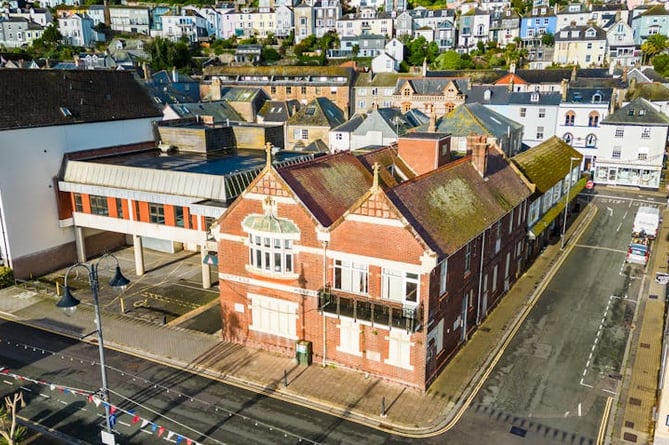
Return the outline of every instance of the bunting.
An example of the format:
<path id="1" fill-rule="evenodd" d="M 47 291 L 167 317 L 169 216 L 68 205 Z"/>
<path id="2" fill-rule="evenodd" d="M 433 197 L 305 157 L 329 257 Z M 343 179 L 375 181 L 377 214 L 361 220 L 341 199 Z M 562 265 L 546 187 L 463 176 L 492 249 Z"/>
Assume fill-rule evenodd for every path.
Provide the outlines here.
<path id="1" fill-rule="evenodd" d="M 165 435 L 168 440 L 175 438 L 176 444 L 180 444 L 184 441 L 186 445 L 201 445 L 194 440 L 171 431 L 164 427 L 146 419 L 137 414 L 135 409 L 126 410 L 105 401 L 96 396 L 97 393 L 47 382 L 40 380 L 35 380 L 28 377 L 16 374 L 7 368 L 1 368 L 0 373 L 22 382 L 30 382 L 48 387 L 52 391 L 58 391 L 67 394 L 71 394 L 85 397 L 88 402 L 93 404 L 98 408 L 102 403 L 103 407 L 108 407 L 110 412 L 110 423 L 112 427 L 116 425 L 119 416 L 125 414 L 131 417 L 133 426 L 139 424 L 139 429 L 144 429 L 149 426 L 152 433 L 157 434 L 158 437 Z"/>

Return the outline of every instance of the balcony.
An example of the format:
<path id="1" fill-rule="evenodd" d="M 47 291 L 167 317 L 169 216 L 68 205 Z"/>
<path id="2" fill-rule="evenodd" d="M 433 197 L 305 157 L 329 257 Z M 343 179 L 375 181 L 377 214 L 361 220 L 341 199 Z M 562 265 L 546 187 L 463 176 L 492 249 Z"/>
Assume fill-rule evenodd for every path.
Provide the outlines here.
<path id="1" fill-rule="evenodd" d="M 372 324 L 404 329 L 408 332 L 419 332 L 422 328 L 422 304 L 415 307 L 407 307 L 400 303 L 383 300 L 333 293 L 331 288 L 326 287 L 319 289 L 319 306 L 323 312 L 367 322 Z"/>

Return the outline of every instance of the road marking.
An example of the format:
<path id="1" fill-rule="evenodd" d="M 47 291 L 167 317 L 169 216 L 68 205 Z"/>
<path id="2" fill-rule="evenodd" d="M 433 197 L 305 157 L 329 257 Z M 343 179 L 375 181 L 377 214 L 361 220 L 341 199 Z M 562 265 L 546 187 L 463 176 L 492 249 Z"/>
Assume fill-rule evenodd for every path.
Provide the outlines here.
<path id="1" fill-rule="evenodd" d="M 622 221 L 621 224 L 620 222 L 617 228 L 616 227 L 616 232 L 619 232 L 622 225 Z"/>
<path id="2" fill-rule="evenodd" d="M 628 213 L 628 211 L 625 211 L 624 215 L 623 215 L 622 219 L 625 219 Z"/>
<path id="3" fill-rule="evenodd" d="M 61 400 L 59 402 L 64 405 L 68 405 L 68 402 Z"/>
<path id="4" fill-rule="evenodd" d="M 607 206 L 607 209 L 611 217 L 612 215 L 613 217 L 613 208 Z"/>
<path id="5" fill-rule="evenodd" d="M 602 389 L 602 391 L 606 392 L 613 395 L 616 395 L 617 393 L 613 391 L 605 389 Z"/>
<path id="6" fill-rule="evenodd" d="M 12 385 L 13 387 L 14 383 L 13 382 L 5 380 L 3 380 L 4 383 L 10 385 Z"/>
<path id="7" fill-rule="evenodd" d="M 574 246 L 583 248 L 587 248 L 595 250 L 602 250 L 614 252 L 619 253 L 627 253 L 627 251 L 618 249 L 611 248 L 599 246 L 595 246 L 583 244 L 574 244 Z"/>
<path id="8" fill-rule="evenodd" d="M 605 407 L 600 424 L 599 430 L 596 443 L 598 445 L 603 445 L 605 442 L 606 429 L 611 408 L 613 401 L 613 397 L 608 397 L 606 403 Z"/>
<path id="9" fill-rule="evenodd" d="M 580 383 L 581 385 L 589 388 L 593 388 L 593 386 L 585 383 L 583 381 L 583 377 L 580 381 Z"/>
<path id="10" fill-rule="evenodd" d="M 22 385 L 21 390 L 22 390 L 30 392 L 34 391 L 33 390 L 27 387 L 23 386 Z"/>
<path id="11" fill-rule="evenodd" d="M 570 413 L 570 411 L 566 411 L 564 415 L 564 417 L 567 417 Z"/>
<path id="12" fill-rule="evenodd" d="M 50 396 L 43 394 L 39 393 L 41 394 L 38 395 L 44 398 L 49 399 L 50 397 Z"/>
<path id="13" fill-rule="evenodd" d="M 578 417 L 581 417 L 582 415 L 582 405 L 580 402 L 578 405 Z"/>
<path id="14" fill-rule="evenodd" d="M 129 427 L 130 425 L 130 424 L 123 421 L 118 421 L 119 424 Z"/>

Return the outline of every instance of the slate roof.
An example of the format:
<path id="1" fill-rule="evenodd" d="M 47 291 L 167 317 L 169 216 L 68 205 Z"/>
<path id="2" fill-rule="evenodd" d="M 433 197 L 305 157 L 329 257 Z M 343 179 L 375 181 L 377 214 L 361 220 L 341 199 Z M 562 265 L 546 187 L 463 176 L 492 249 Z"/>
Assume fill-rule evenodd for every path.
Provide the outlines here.
<path id="1" fill-rule="evenodd" d="M 507 132 L 509 127 L 514 130 L 522 128 L 522 124 L 512 120 L 490 109 L 479 103 L 472 103 L 458 106 L 452 111 L 437 121 L 436 131 L 443 133 L 450 133 L 455 137 L 465 137 L 471 134 L 484 135 L 492 135 L 498 138 L 503 137 Z"/>
<path id="2" fill-rule="evenodd" d="M 221 101 L 201 102 L 193 103 L 171 104 L 166 105 L 170 108 L 182 118 L 208 115 L 209 116 L 213 116 L 214 122 L 218 123 L 225 122 L 226 120 L 242 122 L 246 120 L 227 102 L 221 99 Z"/>
<path id="3" fill-rule="evenodd" d="M 449 77 L 453 78 L 458 77 L 467 77 L 472 83 L 491 84 L 508 73 L 506 71 L 498 70 L 434 70 L 432 71 L 427 71 L 426 77 Z"/>
<path id="4" fill-rule="evenodd" d="M 289 77 L 296 76 L 341 76 L 351 78 L 355 73 L 351 68 L 331 66 L 256 66 L 251 68 L 242 66 L 211 66 L 204 69 L 204 78 L 208 78 L 219 75 L 226 76 L 243 76 L 252 74 L 255 76 L 285 76 Z"/>
<path id="5" fill-rule="evenodd" d="M 343 111 L 327 98 L 321 97 L 317 97 L 304 106 L 291 117 L 288 121 L 289 126 L 290 125 L 316 126 L 334 128 L 346 121 L 345 116 Z"/>
<path id="6" fill-rule="evenodd" d="M 274 100 L 269 100 L 264 103 L 258 113 L 262 117 L 265 122 L 286 122 L 293 113 L 292 113 L 291 109 L 297 110 L 301 107 L 299 101 L 295 100 L 282 101 Z"/>
<path id="7" fill-rule="evenodd" d="M 600 103 L 606 103 L 610 102 L 613 92 L 612 88 L 584 88 L 574 87 L 576 88 L 569 87 L 567 94 L 567 98 L 564 103 L 593 103 L 593 97 L 597 94 L 601 95 Z"/>
<path id="8" fill-rule="evenodd" d="M 669 125 L 669 117 L 665 114 L 659 111 L 646 99 L 639 97 L 609 115 L 601 121 L 601 124 L 614 124 L 637 125 L 652 125 L 665 126 Z"/>
<path id="9" fill-rule="evenodd" d="M 606 40 L 606 31 L 599 27 L 594 25 L 571 25 L 558 30 L 555 34 L 555 41 L 578 41 L 601 40 Z M 594 30 L 594 35 L 587 37 L 586 32 Z M 567 32 L 568 36 L 562 36 L 562 32 Z M 579 35 L 573 36 L 572 34 L 577 31 Z"/>
<path id="10" fill-rule="evenodd" d="M 516 69 L 516 74 L 531 84 L 554 83 L 559 83 L 564 79 L 571 80 L 572 73 L 572 69 Z M 576 79 L 585 78 L 609 78 L 611 77 L 607 69 L 603 68 L 604 69 L 576 69 Z"/>
<path id="11" fill-rule="evenodd" d="M 463 78 L 437 78 L 419 77 L 421 78 L 398 79 L 395 90 L 395 94 L 400 94 L 400 90 L 406 81 L 409 83 L 417 95 L 432 95 L 443 96 L 445 89 L 452 81 L 461 93 L 469 88 L 469 79 Z"/>
<path id="12" fill-rule="evenodd" d="M 379 179 L 380 183 L 388 187 L 393 187 L 404 181 L 417 176 L 415 173 L 399 156 L 396 148 L 385 147 L 366 153 L 360 154 L 358 158 L 366 167 L 369 171 L 373 171 L 373 166 L 376 162 L 380 165 L 379 174 Z"/>
<path id="13" fill-rule="evenodd" d="M 366 119 L 367 115 L 363 113 L 361 114 L 356 114 L 347 121 L 332 129 L 331 131 L 336 132 L 350 133 L 357 129 L 362 123 Z"/>
<path id="14" fill-rule="evenodd" d="M 669 15 L 669 11 L 665 8 L 664 4 L 657 4 L 659 5 L 654 5 L 652 6 L 646 11 L 640 14 L 639 16 L 650 16 Z"/>
<path id="15" fill-rule="evenodd" d="M 513 156 L 511 160 L 531 183 L 535 184 L 536 188 L 535 195 L 541 195 L 545 193 L 552 187 L 568 175 L 571 157 L 582 159 L 583 155 L 569 145 L 557 136 L 553 136 L 547 140 L 528 150 Z"/>
<path id="16" fill-rule="evenodd" d="M 530 191 L 508 164 L 501 153 L 494 149 L 489 151 L 488 162 L 488 174 L 485 180 L 472 165 L 469 157 L 445 165 L 438 169 L 400 184 L 387 192 L 391 200 L 421 237 L 440 258 L 453 254 L 520 203 L 530 195 Z"/>
<path id="17" fill-rule="evenodd" d="M 372 186 L 373 176 L 354 155 L 349 152 L 342 152 L 337 154 L 321 157 L 309 162 L 276 170 L 277 172 L 299 198 L 306 208 L 322 226 L 329 227 L 357 202 Z"/>
<path id="18" fill-rule="evenodd" d="M 652 68 L 646 68 L 642 70 L 642 72 L 649 80 L 656 82 L 660 82 L 665 83 L 669 81 L 665 78 L 665 77 L 661 75 L 656 71 Z"/>
<path id="19" fill-rule="evenodd" d="M 0 104 L 0 129 L 30 128 L 81 123 L 150 118 L 160 118 L 162 113 L 130 72 L 105 70 L 83 70 L 71 71 L 6 69 L 0 71 Z"/>
<path id="20" fill-rule="evenodd" d="M 355 83 L 355 87 L 371 87 L 375 86 L 380 87 L 395 87 L 399 78 L 400 79 L 411 77 L 411 75 L 406 73 L 372 73 L 371 71 L 366 73 L 360 73 Z"/>

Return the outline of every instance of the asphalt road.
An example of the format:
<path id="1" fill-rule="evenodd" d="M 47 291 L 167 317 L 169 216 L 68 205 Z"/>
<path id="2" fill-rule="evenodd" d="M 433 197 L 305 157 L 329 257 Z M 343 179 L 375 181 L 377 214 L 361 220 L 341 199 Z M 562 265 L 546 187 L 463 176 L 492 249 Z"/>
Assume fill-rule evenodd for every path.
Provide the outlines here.
<path id="1" fill-rule="evenodd" d="M 485 414 L 497 423 L 492 425 L 494 431 L 504 435 L 535 434 L 532 444 L 555 442 L 595 444 L 607 399 L 617 395 L 625 350 L 635 316 L 636 304 L 644 279 L 644 269 L 640 266 L 624 264 L 625 252 L 630 239 L 631 227 L 639 197 L 596 197 L 593 203 L 599 207 L 597 215 L 580 238 L 569 240 L 571 251 L 533 308 L 460 423 L 455 429 L 470 429 Z M 475 439 L 473 443 L 485 443 Z"/>

